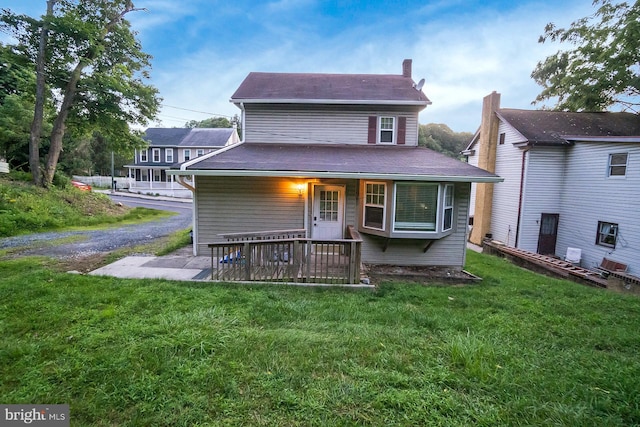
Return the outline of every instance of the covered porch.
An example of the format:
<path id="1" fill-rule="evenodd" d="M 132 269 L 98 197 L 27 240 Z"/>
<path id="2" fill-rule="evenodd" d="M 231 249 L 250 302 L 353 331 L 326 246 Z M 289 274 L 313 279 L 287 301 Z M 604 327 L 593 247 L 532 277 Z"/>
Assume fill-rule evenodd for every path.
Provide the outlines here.
<path id="1" fill-rule="evenodd" d="M 350 285 L 368 285 L 367 280 L 361 278 L 361 253 L 362 239 L 353 226 L 348 226 L 345 239 L 316 239 L 306 238 L 306 229 L 298 229 L 245 233 L 234 233 L 221 235 L 227 242 L 208 244 L 211 256 L 211 280 L 226 282 L 271 282 L 303 284 Z"/>

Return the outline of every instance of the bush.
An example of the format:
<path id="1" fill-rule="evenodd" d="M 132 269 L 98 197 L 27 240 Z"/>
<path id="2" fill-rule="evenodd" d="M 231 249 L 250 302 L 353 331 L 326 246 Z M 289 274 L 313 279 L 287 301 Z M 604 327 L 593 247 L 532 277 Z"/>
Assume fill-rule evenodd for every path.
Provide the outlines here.
<path id="1" fill-rule="evenodd" d="M 53 181 L 52 184 L 57 187 L 60 188 L 66 189 L 71 187 L 71 178 L 58 171 L 56 171 L 54 175 Z"/>
<path id="2" fill-rule="evenodd" d="M 32 182 L 33 178 L 31 172 L 28 172 L 16 170 L 11 170 L 9 174 L 9 177 L 11 180 L 23 182 Z"/>

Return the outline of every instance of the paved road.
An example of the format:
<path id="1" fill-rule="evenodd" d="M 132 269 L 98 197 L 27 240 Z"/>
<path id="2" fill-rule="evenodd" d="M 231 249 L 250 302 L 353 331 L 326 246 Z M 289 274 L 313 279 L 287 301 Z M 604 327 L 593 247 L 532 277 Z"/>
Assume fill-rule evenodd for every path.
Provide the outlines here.
<path id="1" fill-rule="evenodd" d="M 176 231 L 190 227 L 192 223 L 192 204 L 188 203 L 163 200 L 144 199 L 132 197 L 112 196 L 113 200 L 132 207 L 139 206 L 156 209 L 174 211 L 177 215 L 159 220 L 140 224 L 128 225 L 100 230 L 37 233 L 33 234 L 0 239 L 0 249 L 15 248 L 26 248 L 20 252 L 26 255 L 44 255 L 64 259 L 78 258 L 112 251 L 116 249 L 147 243 L 157 238 L 166 236 Z M 69 238 L 73 243 L 47 244 L 47 241 Z"/>

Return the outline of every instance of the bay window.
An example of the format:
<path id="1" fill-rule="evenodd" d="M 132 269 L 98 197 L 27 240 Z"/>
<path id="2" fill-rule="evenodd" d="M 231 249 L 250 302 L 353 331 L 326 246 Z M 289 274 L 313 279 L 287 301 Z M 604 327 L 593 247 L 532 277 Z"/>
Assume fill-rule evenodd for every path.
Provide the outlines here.
<path id="1" fill-rule="evenodd" d="M 360 232 L 393 238 L 438 239 L 453 233 L 454 221 L 455 185 L 446 183 L 404 182 L 378 182 L 368 181 L 362 183 L 361 219 Z"/>
<path id="2" fill-rule="evenodd" d="M 396 183 L 396 193 L 394 223 L 393 231 L 436 231 L 437 208 L 438 192 L 439 184 L 410 183 Z"/>

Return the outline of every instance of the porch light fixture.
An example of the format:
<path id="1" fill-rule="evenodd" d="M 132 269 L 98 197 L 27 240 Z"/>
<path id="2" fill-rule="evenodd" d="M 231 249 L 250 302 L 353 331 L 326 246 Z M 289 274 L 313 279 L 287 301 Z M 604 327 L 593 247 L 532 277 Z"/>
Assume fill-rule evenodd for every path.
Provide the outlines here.
<path id="1" fill-rule="evenodd" d="M 302 196 L 304 187 L 304 184 L 297 184 L 296 189 L 297 187 L 298 193 L 299 194 L 297 195 Z"/>

